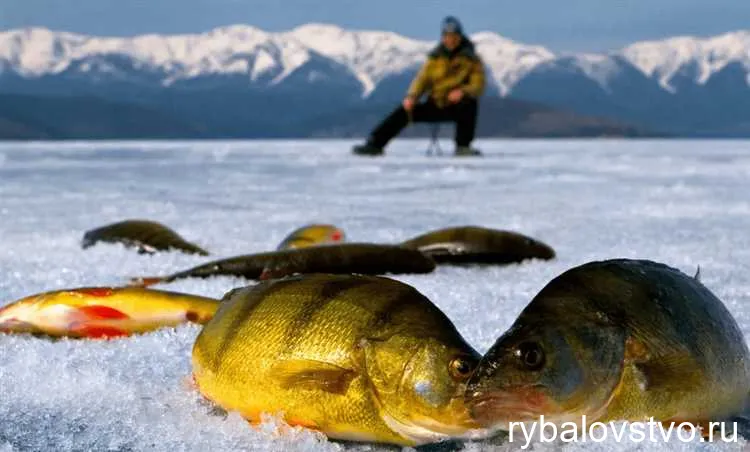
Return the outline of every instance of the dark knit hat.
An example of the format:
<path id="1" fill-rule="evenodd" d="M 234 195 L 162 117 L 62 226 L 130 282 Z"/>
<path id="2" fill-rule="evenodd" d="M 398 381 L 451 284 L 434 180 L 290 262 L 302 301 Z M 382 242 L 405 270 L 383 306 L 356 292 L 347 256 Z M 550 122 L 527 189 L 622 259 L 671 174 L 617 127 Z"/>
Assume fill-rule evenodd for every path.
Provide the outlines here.
<path id="1" fill-rule="evenodd" d="M 445 34 L 446 33 L 457 33 L 463 35 L 463 29 L 461 24 L 458 19 L 452 16 L 448 16 L 443 20 L 441 28 L 441 33 Z"/>

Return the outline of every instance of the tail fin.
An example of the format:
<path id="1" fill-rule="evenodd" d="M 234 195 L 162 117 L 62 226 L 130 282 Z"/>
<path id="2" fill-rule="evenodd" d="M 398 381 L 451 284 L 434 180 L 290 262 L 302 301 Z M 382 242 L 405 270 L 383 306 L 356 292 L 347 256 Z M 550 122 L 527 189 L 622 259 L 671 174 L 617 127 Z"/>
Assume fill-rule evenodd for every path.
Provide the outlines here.
<path id="1" fill-rule="evenodd" d="M 140 277 L 130 278 L 130 282 L 127 286 L 134 287 L 147 287 L 164 282 L 166 282 L 167 278 L 168 277 L 158 276 L 156 277 Z"/>

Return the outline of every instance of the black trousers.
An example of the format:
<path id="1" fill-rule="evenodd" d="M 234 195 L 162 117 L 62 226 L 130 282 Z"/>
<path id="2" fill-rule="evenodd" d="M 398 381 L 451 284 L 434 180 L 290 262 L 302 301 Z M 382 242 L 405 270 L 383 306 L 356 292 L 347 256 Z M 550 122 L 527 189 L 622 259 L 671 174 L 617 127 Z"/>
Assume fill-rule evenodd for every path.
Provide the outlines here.
<path id="1" fill-rule="evenodd" d="M 455 142 L 457 146 L 469 146 L 474 139 L 478 107 L 478 103 L 476 99 L 464 97 L 459 103 L 440 108 L 431 101 L 416 104 L 411 111 L 411 122 L 455 122 Z M 384 148 L 390 140 L 399 134 L 409 123 L 410 118 L 403 106 L 399 106 L 382 121 L 372 132 L 368 141 L 370 144 L 379 148 Z"/>

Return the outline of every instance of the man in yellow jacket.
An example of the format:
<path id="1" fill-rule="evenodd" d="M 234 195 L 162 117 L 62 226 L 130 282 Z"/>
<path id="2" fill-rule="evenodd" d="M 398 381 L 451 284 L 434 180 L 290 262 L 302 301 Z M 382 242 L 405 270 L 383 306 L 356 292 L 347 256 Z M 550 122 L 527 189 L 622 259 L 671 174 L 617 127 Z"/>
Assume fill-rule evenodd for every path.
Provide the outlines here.
<path id="1" fill-rule="evenodd" d="M 485 88 L 485 71 L 483 62 L 475 51 L 473 43 L 465 36 L 460 22 L 453 16 L 443 19 L 441 43 L 429 54 L 428 58 L 413 81 L 403 102 L 373 130 L 365 144 L 354 147 L 353 152 L 359 155 L 383 155 L 385 145 L 411 122 L 440 122 L 453 121 L 456 125 L 455 131 L 456 155 L 482 155 L 479 151 L 470 147 L 475 135 L 478 101 Z M 419 98 L 428 93 L 427 101 L 421 102 Z"/>

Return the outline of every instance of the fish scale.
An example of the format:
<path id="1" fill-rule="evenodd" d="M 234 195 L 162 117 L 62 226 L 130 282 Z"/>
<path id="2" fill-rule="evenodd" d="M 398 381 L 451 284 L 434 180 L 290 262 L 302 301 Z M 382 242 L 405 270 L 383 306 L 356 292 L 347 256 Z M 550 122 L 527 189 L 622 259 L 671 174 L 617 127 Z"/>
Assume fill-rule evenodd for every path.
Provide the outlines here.
<path id="1" fill-rule="evenodd" d="M 243 305 L 237 305 L 237 316 L 247 314 L 245 321 L 230 330 L 238 333 L 229 335 L 231 343 L 221 346 L 219 374 L 216 384 L 225 387 L 246 386 L 261 386 L 260 382 L 250 377 L 253 371 L 221 373 L 221 369 L 247 369 L 248 363 L 247 356 L 253 356 L 252 367 L 270 372 L 279 358 L 294 357 L 298 348 L 304 347 L 317 357 L 348 365 L 345 359 L 327 352 L 350 349 L 354 340 L 356 320 L 362 318 L 360 310 L 346 310 L 338 313 L 347 322 L 334 322 L 337 328 L 331 328 L 331 323 L 311 324 L 315 326 L 302 329 L 295 319 L 312 320 L 312 315 L 327 304 L 333 304 L 332 300 L 321 298 L 317 293 L 310 297 L 299 296 L 286 298 L 286 303 L 272 304 L 257 303 L 251 311 L 242 311 Z M 304 391 L 295 391 L 292 398 L 298 406 L 317 406 L 319 411 L 350 413 L 351 421 L 362 420 L 361 414 L 373 411 L 366 400 L 347 399 L 342 402 L 340 397 L 309 393 Z M 253 406 L 273 405 L 265 401 L 265 396 L 259 391 L 251 396 Z M 325 416 L 317 416 L 317 425 L 325 426 Z M 284 285 L 271 288 L 271 292 L 283 290 Z M 240 400 L 244 397 L 238 394 L 230 398 Z M 242 339 L 241 346 L 235 345 L 238 337 Z M 247 329 L 247 325 L 258 326 L 251 331 Z M 361 381 L 354 384 L 363 387 L 365 382 Z M 247 417 L 251 419 L 258 414 L 252 413 Z M 324 334 L 323 338 L 316 335 L 320 332 Z M 343 329 L 338 325 L 349 325 Z M 270 292 L 269 297 L 275 296 Z M 289 407 L 294 410 L 295 405 Z"/>
<path id="2" fill-rule="evenodd" d="M 285 342 L 287 345 L 287 351 L 292 352 L 300 344 L 305 344 L 307 340 L 315 341 L 316 335 L 312 334 L 306 335 L 307 330 L 313 330 L 316 332 L 331 333 L 335 330 L 326 323 L 325 319 L 328 312 L 325 308 L 331 303 L 335 303 L 336 297 L 341 296 L 347 291 L 364 285 L 366 282 L 359 280 L 347 280 L 343 281 L 332 281 L 325 284 L 320 287 L 320 294 L 307 302 L 303 303 L 298 313 L 290 323 L 287 329 Z M 318 314 L 324 320 L 320 323 L 315 321 Z"/>

